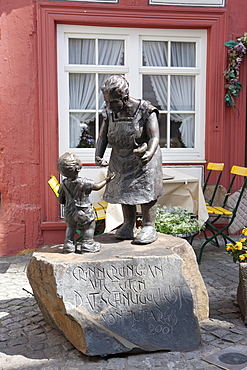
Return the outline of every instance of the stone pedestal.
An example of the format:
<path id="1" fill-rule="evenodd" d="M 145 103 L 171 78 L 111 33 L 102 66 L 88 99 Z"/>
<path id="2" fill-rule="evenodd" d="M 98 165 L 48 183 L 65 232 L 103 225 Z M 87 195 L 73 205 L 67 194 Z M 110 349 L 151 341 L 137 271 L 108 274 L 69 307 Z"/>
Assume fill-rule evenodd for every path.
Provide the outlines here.
<path id="1" fill-rule="evenodd" d="M 62 247 L 58 246 L 41 250 L 35 253 L 28 266 L 27 274 L 36 299 L 45 318 L 49 323 L 59 329 L 76 348 L 87 355 L 105 355 L 131 351 L 135 349 L 147 351 L 167 350 L 178 351 L 187 351 L 196 349 L 200 342 L 200 335 L 198 321 L 208 317 L 208 295 L 199 271 L 195 256 L 191 246 L 185 240 L 160 234 L 159 239 L 154 243 L 143 246 L 131 244 L 131 241 L 117 241 L 112 234 L 105 234 L 95 238 L 103 245 L 100 252 L 93 254 L 72 254 L 66 255 L 62 253 Z"/>

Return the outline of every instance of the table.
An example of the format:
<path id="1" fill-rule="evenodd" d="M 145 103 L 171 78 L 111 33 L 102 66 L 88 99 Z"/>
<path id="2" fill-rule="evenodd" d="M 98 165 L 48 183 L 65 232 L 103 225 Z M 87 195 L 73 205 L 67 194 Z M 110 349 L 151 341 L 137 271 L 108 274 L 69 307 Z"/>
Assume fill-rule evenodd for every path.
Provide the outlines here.
<path id="1" fill-rule="evenodd" d="M 158 200 L 158 205 L 170 207 L 176 206 L 180 206 L 190 211 L 198 216 L 198 220 L 202 225 L 208 218 L 208 214 L 200 182 L 198 178 L 185 174 L 172 168 L 163 168 L 163 172 L 164 176 L 163 181 L 164 189 L 164 193 Z M 105 232 L 109 232 L 111 231 L 123 223 L 123 218 L 121 205 L 115 204 L 108 204 L 106 215 L 106 225 Z M 138 212 L 141 208 L 137 208 Z"/>

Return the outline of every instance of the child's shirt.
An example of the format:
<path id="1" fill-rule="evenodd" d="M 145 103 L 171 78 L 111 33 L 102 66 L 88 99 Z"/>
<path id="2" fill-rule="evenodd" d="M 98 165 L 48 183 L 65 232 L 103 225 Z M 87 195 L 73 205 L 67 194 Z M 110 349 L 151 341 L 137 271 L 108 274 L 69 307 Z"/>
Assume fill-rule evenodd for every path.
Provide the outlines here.
<path id="1" fill-rule="evenodd" d="M 64 211 L 65 217 L 65 221 L 68 222 L 75 220 L 75 222 L 87 223 L 94 220 L 94 214 L 90 200 L 89 195 L 93 189 L 94 185 L 93 180 L 79 177 L 72 181 L 67 179 L 63 180 L 63 181 L 59 189 L 59 196 L 58 200 L 60 204 L 65 204 Z"/>

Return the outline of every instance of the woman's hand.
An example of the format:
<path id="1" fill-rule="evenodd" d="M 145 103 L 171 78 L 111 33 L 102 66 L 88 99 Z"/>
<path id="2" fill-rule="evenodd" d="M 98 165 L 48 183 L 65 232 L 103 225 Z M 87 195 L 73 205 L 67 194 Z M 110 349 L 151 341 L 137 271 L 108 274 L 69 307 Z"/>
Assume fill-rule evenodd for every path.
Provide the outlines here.
<path id="1" fill-rule="evenodd" d="M 96 155 L 95 160 L 96 165 L 101 166 L 103 167 L 108 166 L 108 162 L 102 158 L 98 156 L 97 157 Z"/>
<path id="2" fill-rule="evenodd" d="M 141 146 L 133 150 L 133 153 L 140 158 L 143 165 L 144 165 L 150 161 L 153 155 L 153 152 L 149 150 L 148 151 L 148 146 L 146 142 L 144 142 Z"/>
<path id="3" fill-rule="evenodd" d="M 114 179 L 115 175 L 114 171 L 113 173 L 111 173 L 106 177 L 106 181 L 107 183 Z"/>
<path id="4" fill-rule="evenodd" d="M 148 147 L 146 142 L 145 141 L 142 145 L 137 148 L 133 150 L 133 152 L 136 156 L 141 157 L 144 155 L 147 150 Z M 138 145 L 137 143 L 136 145 Z"/>
<path id="5" fill-rule="evenodd" d="M 147 150 L 143 156 L 141 158 L 142 164 L 144 165 L 148 163 L 152 158 L 153 157 L 153 153 Z"/>

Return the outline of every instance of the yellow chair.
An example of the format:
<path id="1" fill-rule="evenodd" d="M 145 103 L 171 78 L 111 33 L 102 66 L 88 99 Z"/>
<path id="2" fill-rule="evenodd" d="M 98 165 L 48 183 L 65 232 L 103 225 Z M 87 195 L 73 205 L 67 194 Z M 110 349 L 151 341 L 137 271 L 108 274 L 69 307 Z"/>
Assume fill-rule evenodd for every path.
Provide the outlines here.
<path id="1" fill-rule="evenodd" d="M 208 162 L 207 168 L 208 172 L 207 177 L 204 183 L 203 189 L 203 193 L 205 197 L 206 204 L 208 211 L 208 213 L 213 213 L 210 207 L 211 206 L 212 206 L 214 200 L 219 186 L 222 174 L 224 167 L 224 163 L 214 163 L 210 162 L 209 164 Z M 206 199 L 206 198 L 205 194 L 208 187 L 209 186 L 211 186 L 213 190 L 211 194 L 209 199 Z M 213 171 L 217 171 L 218 177 L 217 175 L 217 179 L 215 183 L 210 183 L 211 175 L 216 172 Z"/>
<path id="2" fill-rule="evenodd" d="M 235 244 L 234 240 L 230 236 L 225 234 L 234 221 L 240 203 L 245 190 L 247 186 L 247 167 L 232 166 L 231 171 L 231 180 L 227 190 L 225 198 L 222 205 L 211 207 L 213 206 L 207 206 L 210 211 L 209 215 L 215 218 L 206 221 L 205 226 L 204 234 L 206 239 L 202 245 L 200 251 L 198 259 L 198 263 L 200 264 L 204 248 L 208 243 L 212 242 L 218 246 L 219 246 L 217 238 L 218 236 L 222 236 L 224 240 L 225 244 L 230 242 Z M 236 202 L 233 207 L 228 207 L 227 203 L 229 196 L 234 193 L 238 193 L 238 197 Z M 222 217 L 227 217 L 227 223 L 219 230 L 219 223 L 217 229 L 213 224 Z M 241 179 L 241 184 L 242 186 L 240 190 L 237 190 L 233 188 L 236 178 Z M 206 230 L 208 230 L 212 233 L 212 237 L 207 237 Z"/>

